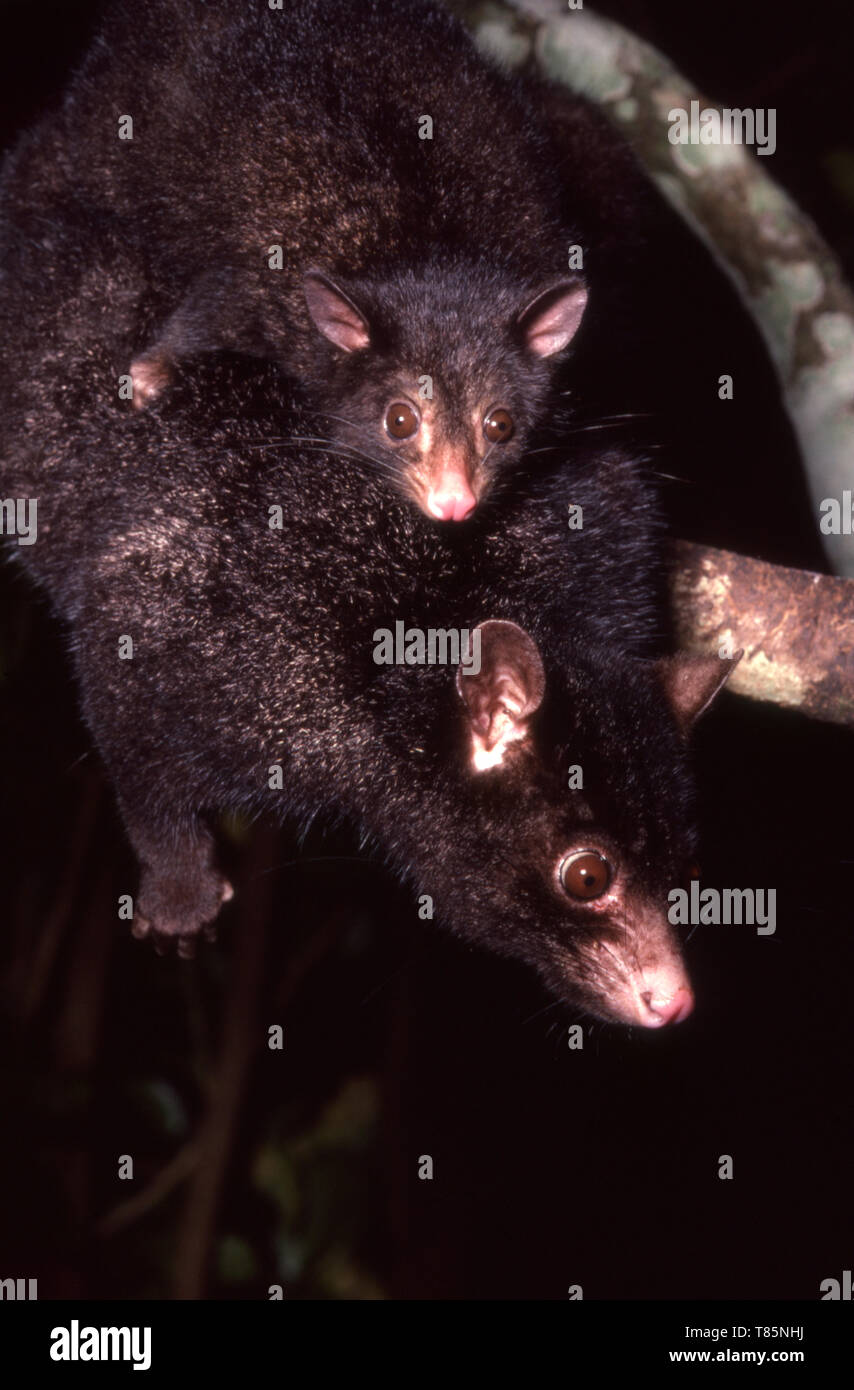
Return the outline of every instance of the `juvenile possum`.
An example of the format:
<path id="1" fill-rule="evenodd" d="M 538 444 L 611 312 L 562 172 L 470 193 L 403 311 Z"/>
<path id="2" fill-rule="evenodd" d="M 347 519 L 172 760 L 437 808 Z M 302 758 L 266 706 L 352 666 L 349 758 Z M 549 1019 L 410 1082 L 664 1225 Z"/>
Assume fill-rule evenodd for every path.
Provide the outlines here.
<path id="1" fill-rule="evenodd" d="M 151 403 L 193 354 L 228 351 L 270 358 L 324 413 L 322 435 L 391 475 L 430 517 L 447 522 L 467 519 L 496 478 L 518 461 L 547 398 L 555 365 L 579 328 L 588 295 L 583 277 L 568 270 L 568 251 L 577 239 L 557 172 L 564 161 L 552 146 L 536 86 L 501 73 L 480 56 L 462 25 L 434 0 L 292 0 L 279 12 L 262 0 L 117 0 L 61 107 L 19 146 L 5 177 L 5 197 L 21 209 L 35 205 L 58 231 L 110 215 L 146 260 L 146 278 L 126 353 L 137 407 Z M 597 154 L 604 154 L 600 124 L 590 114 Z M 119 139 L 119 121 L 133 118 L 132 139 Z M 585 127 L 585 106 L 575 103 L 577 121 Z"/>
<path id="2" fill-rule="evenodd" d="M 275 419 L 294 408 L 272 363 L 255 370 L 245 359 L 203 358 L 176 383 L 171 409 L 127 416 L 108 388 L 146 270 L 111 221 L 62 242 L 68 301 L 57 302 L 38 250 L 8 221 L 0 230 L 4 282 L 0 313 L 0 484 L 4 496 L 39 497 L 38 543 L 13 549 L 67 624 L 84 715 L 109 772 L 142 872 L 134 931 L 188 951 L 231 893 L 216 864 L 209 817 L 221 810 L 271 811 L 304 823 L 315 816 L 351 820 L 417 893 L 432 896 L 437 918 L 465 938 L 534 966 L 555 994 L 606 1019 L 655 1027 L 682 1019 L 691 1007 L 690 987 L 667 911 L 667 890 L 684 882 L 697 840 L 685 733 L 725 681 L 731 664 L 717 658 L 653 660 L 658 624 L 652 578 L 658 546 L 655 502 L 638 461 L 579 439 L 530 487 L 508 489 L 501 509 L 479 509 L 469 529 L 438 527 L 404 499 L 382 473 L 362 478 L 309 447 L 283 450 L 270 441 Z M 480 629 L 480 671 L 476 676 L 442 665 L 377 665 L 376 633 L 401 619 L 411 628 Z M 583 530 L 567 527 L 567 503 L 583 507 Z M 108 265 L 114 312 L 102 312 Z M 306 438 L 314 426 L 296 417 Z"/>

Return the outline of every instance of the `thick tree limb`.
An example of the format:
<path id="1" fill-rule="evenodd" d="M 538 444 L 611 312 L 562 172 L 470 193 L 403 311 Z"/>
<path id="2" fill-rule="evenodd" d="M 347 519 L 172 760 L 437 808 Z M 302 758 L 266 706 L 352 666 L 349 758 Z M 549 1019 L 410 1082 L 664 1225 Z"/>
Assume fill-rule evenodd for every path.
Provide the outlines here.
<path id="1" fill-rule="evenodd" d="M 733 673 L 728 689 L 754 699 L 794 708 L 813 718 L 854 728 L 854 581 L 776 566 L 728 552 L 684 542 L 676 542 L 671 585 L 678 648 L 690 651 L 730 654 L 742 648 L 745 654 Z"/>

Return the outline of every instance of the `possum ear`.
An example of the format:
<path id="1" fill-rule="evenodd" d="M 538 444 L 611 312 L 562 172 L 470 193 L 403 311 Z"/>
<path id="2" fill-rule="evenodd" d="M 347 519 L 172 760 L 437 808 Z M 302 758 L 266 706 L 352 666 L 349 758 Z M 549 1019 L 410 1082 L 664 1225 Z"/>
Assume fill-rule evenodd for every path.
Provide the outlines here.
<path id="1" fill-rule="evenodd" d="M 687 734 L 700 716 L 708 709 L 727 682 L 743 653 L 739 651 L 731 659 L 714 656 L 692 656 L 683 653 L 654 663 L 657 675 L 663 686 L 666 697 L 683 732 Z"/>
<path id="2" fill-rule="evenodd" d="M 370 344 L 370 333 L 367 321 L 361 312 L 341 289 L 321 273 L 312 271 L 306 274 L 304 281 L 304 291 L 307 305 L 314 324 L 324 336 L 347 353 L 365 348 Z"/>
<path id="3" fill-rule="evenodd" d="M 545 688 L 545 678 L 542 661 L 536 643 L 524 630 L 512 622 L 492 620 L 479 625 L 471 635 L 467 664 L 458 666 L 456 681 L 457 689 L 467 708 L 471 735 L 471 765 L 476 772 L 501 764 L 509 744 L 527 738 L 529 721 L 542 702 Z"/>
<path id="4" fill-rule="evenodd" d="M 581 321 L 587 301 L 587 288 L 580 279 L 561 282 L 540 293 L 518 316 L 517 325 L 521 331 L 525 348 L 536 356 L 549 357 L 559 352 L 571 341 Z"/>

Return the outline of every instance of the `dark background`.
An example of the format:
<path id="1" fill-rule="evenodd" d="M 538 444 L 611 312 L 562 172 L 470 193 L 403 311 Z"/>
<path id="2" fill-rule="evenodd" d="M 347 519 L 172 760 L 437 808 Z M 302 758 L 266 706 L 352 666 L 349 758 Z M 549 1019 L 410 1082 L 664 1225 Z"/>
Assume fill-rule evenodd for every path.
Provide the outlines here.
<path id="1" fill-rule="evenodd" d="M 852 1266 L 851 1028 L 854 743 L 849 733 L 727 696 L 700 728 L 696 744 L 706 884 L 777 888 L 778 932 L 768 939 L 736 927 L 696 928 L 686 949 L 699 1003 L 686 1025 L 650 1035 L 592 1024 L 581 1053 L 566 1048 L 567 1015 L 523 969 L 476 953 L 417 921 L 414 903 L 345 836 L 296 838 L 263 826 L 223 825 L 224 848 L 239 891 L 224 915 L 221 942 L 192 964 L 154 957 L 115 917 L 118 894 L 135 891 L 135 866 L 69 683 L 63 633 L 18 573 L 0 568 L 1 867 L 0 1277 L 39 1277 L 39 1297 L 263 1297 L 274 1282 L 292 1298 L 559 1299 L 577 1282 L 587 1298 L 818 1298 L 820 1282 Z M 778 153 L 766 164 L 817 223 L 854 279 L 854 135 L 849 97 L 854 21 L 850 7 L 818 2 L 806 8 L 728 0 L 690 15 L 683 3 L 614 2 L 597 6 L 659 47 L 715 101 L 778 108 Z M 757 355 L 757 383 L 733 428 L 729 459 L 666 494 L 675 531 L 810 568 L 823 563 L 784 420 L 755 336 L 743 328 Z M 54 101 L 91 32 L 96 3 L 0 4 L 1 142 Z M 696 327 L 704 336 L 731 332 L 729 308 Z M 134 1156 L 134 1183 L 117 1180 L 120 1154 Z M 284 1026 L 284 1051 L 266 1049 L 267 1027 Z M 719 1155 L 733 1155 L 734 1182 L 717 1180 Z M 420 1154 L 433 1156 L 434 1181 L 417 1180 Z"/>

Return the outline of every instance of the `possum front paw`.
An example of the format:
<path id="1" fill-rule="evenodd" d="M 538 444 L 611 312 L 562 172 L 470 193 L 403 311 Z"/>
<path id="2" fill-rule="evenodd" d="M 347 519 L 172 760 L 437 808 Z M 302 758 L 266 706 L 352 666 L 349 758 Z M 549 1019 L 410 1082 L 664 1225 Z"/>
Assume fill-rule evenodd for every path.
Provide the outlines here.
<path id="1" fill-rule="evenodd" d="M 130 367 L 130 373 L 132 381 L 132 403 L 135 410 L 142 410 L 158 398 L 169 385 L 173 378 L 171 362 L 164 354 L 153 351 L 142 354 L 133 360 Z"/>
<path id="2" fill-rule="evenodd" d="M 164 873 L 144 868 L 134 915 L 132 934 L 137 938 L 151 939 L 157 952 L 162 955 L 173 949 L 180 958 L 192 958 L 196 952 L 197 940 L 200 935 L 211 941 L 217 932 L 213 925 L 222 905 L 233 897 L 233 889 L 230 883 L 213 869 L 184 873 Z"/>

